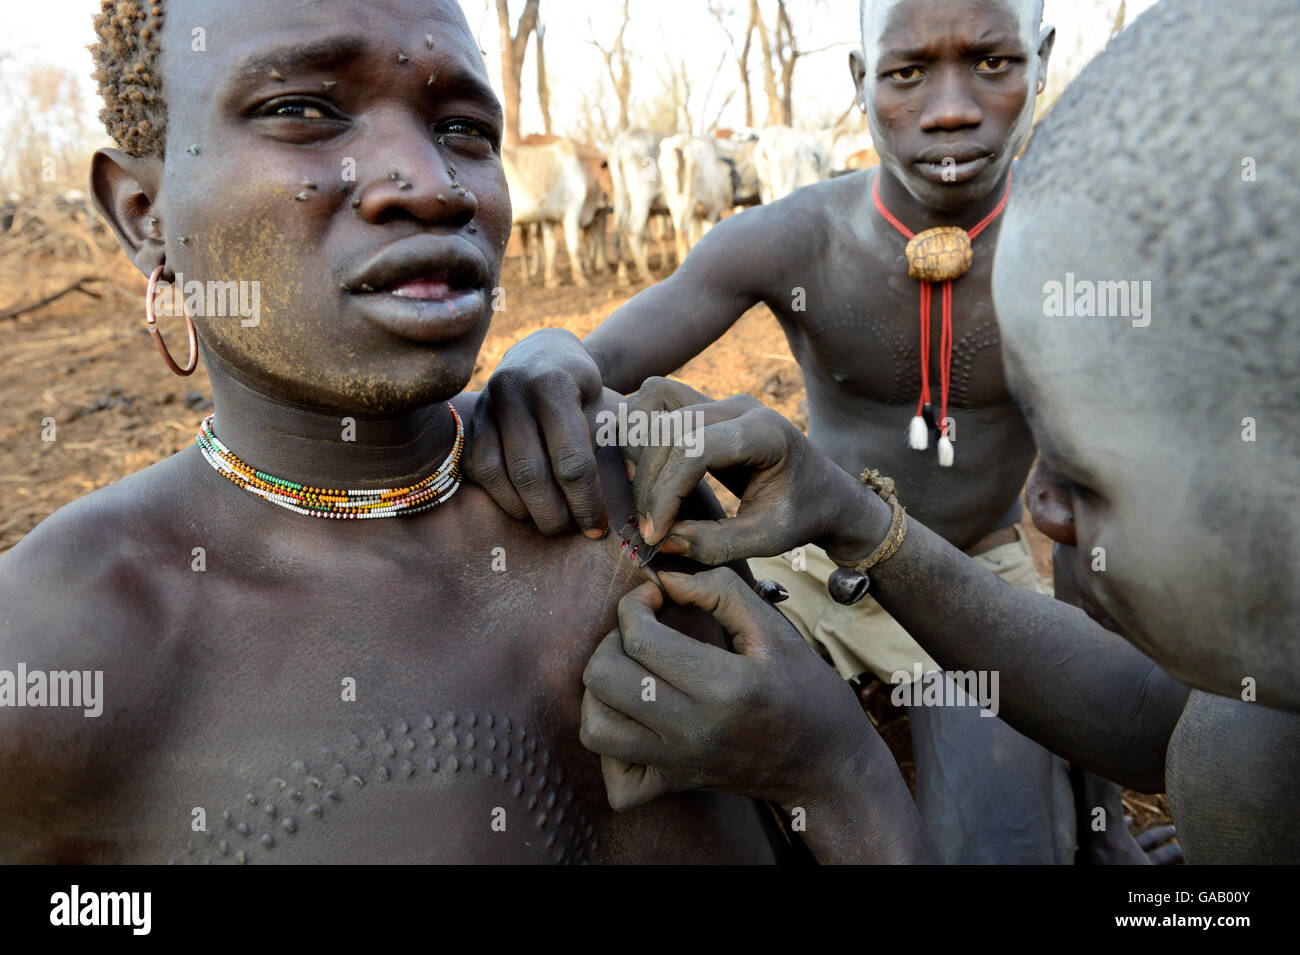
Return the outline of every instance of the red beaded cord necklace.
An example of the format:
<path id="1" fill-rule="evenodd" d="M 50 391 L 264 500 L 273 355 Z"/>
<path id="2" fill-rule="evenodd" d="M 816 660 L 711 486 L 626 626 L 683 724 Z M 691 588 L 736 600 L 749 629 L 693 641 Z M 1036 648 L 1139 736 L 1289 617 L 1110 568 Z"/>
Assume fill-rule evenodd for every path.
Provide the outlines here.
<path id="1" fill-rule="evenodd" d="M 1011 186 L 1011 173 L 1008 172 L 1006 188 L 997 206 L 982 220 L 969 231 L 956 227 L 938 227 L 915 234 L 886 208 L 878 193 L 879 174 L 873 183 L 873 201 L 880 214 L 908 240 L 906 252 L 909 263 L 909 277 L 921 280 L 920 315 L 920 350 L 922 388 L 916 413 L 908 428 L 908 443 L 913 450 L 926 450 L 928 446 L 928 427 L 923 414 L 931 402 L 929 381 L 932 297 L 934 284 L 942 282 L 941 359 L 941 404 L 939 422 L 938 458 L 940 466 L 952 467 L 954 456 L 952 440 L 946 429 L 953 338 L 952 325 L 952 282 L 968 270 L 973 259 L 972 242 L 1005 210 Z"/>

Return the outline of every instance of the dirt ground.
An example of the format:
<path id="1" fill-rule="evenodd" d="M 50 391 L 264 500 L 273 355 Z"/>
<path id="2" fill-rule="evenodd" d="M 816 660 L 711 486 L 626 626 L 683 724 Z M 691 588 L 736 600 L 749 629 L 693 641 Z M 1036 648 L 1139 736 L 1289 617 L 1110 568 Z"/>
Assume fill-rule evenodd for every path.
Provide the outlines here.
<path id="1" fill-rule="evenodd" d="M 198 425 L 211 406 L 211 390 L 203 367 L 187 380 L 172 376 L 155 350 L 143 323 L 144 282 L 121 257 L 108 260 L 102 300 L 75 293 L 31 314 L 0 321 L 0 493 L 8 503 L 0 514 L 0 553 L 12 547 L 43 518 L 69 502 L 181 450 L 193 441 Z M 761 305 L 744 316 L 722 339 L 675 375 L 713 398 L 746 392 L 805 427 L 803 379 L 774 318 Z M 511 259 L 502 277 L 507 306 L 497 313 L 470 386 L 480 388 L 508 347 L 537 329 L 561 325 L 583 336 L 641 287 L 620 287 L 611 275 L 597 279 L 590 288 L 545 289 L 524 285 L 518 260 Z M 0 308 L 34 299 L 87 271 L 81 263 L 44 263 L 38 266 L 7 263 L 0 277 Z M 1169 820 L 1164 797 L 1125 792 L 1125 802 L 1138 831 Z M 910 739 L 896 716 L 883 715 L 881 729 L 910 778 Z M 1026 520 L 1024 524 L 1040 574 L 1050 580 L 1050 543 Z M 184 360 L 185 339 L 180 322 L 161 320 L 177 360 Z"/>

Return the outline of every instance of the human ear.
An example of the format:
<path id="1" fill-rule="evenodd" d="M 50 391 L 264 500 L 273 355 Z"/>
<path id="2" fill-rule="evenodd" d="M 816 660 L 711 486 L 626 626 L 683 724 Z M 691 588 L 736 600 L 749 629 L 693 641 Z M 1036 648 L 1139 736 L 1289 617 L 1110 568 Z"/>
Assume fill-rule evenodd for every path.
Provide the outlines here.
<path id="1" fill-rule="evenodd" d="M 865 114 L 867 110 L 865 83 L 866 75 L 866 62 L 864 52 L 855 48 L 849 52 L 849 66 L 855 89 L 855 103 Z"/>
<path id="2" fill-rule="evenodd" d="M 165 245 L 162 218 L 156 202 L 161 181 L 162 163 L 159 159 L 133 157 L 117 149 L 105 148 L 96 151 L 92 158 L 90 174 L 90 191 L 95 208 L 113 231 L 123 249 L 142 275 L 149 276 L 157 266 L 165 261 Z"/>
<path id="3" fill-rule="evenodd" d="M 1040 34 L 1040 43 L 1037 54 L 1038 60 L 1038 92 L 1041 93 L 1045 87 L 1051 53 L 1054 47 L 1056 32 L 1053 26 L 1045 25 Z"/>

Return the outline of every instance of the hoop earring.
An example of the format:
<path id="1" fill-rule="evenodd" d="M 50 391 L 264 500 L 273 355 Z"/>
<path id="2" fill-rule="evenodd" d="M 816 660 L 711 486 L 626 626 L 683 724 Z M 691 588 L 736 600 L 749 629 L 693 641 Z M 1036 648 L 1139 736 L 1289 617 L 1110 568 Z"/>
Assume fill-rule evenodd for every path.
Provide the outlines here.
<path id="1" fill-rule="evenodd" d="M 154 298 L 158 282 L 164 268 L 164 264 L 159 264 L 150 276 L 146 297 L 146 325 L 158 349 L 169 368 L 178 376 L 185 377 L 193 373 L 197 366 L 197 339 L 196 330 L 182 299 L 182 310 L 185 316 L 187 326 L 189 355 L 186 365 L 182 367 L 175 362 L 164 343 L 154 312 Z"/>

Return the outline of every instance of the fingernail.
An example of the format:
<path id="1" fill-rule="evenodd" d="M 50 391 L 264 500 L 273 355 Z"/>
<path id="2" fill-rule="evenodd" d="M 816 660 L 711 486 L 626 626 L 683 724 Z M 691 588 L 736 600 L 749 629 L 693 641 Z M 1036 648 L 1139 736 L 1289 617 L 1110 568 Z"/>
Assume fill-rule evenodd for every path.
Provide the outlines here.
<path id="1" fill-rule="evenodd" d="M 592 540 L 598 540 L 604 538 L 607 534 L 609 530 L 605 529 L 594 528 L 585 530 L 584 533 L 586 537 Z"/>
<path id="2" fill-rule="evenodd" d="M 633 480 L 635 475 L 636 469 L 635 463 L 629 459 L 625 459 L 624 462 L 625 466 L 625 470 L 628 480 Z"/>
<path id="3" fill-rule="evenodd" d="M 639 521 L 638 528 L 643 539 L 651 540 L 654 530 L 653 523 L 649 517 L 642 516 Z"/>
<path id="4" fill-rule="evenodd" d="M 690 543 L 683 537 L 676 535 L 672 535 L 665 539 L 660 546 L 660 553 L 664 553 L 674 555 L 687 555 L 690 551 Z"/>

